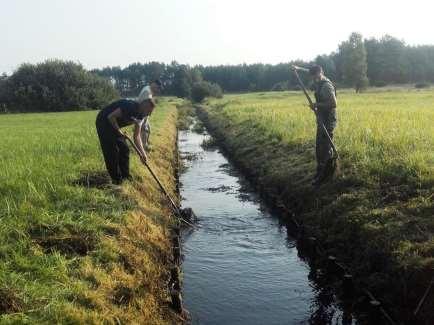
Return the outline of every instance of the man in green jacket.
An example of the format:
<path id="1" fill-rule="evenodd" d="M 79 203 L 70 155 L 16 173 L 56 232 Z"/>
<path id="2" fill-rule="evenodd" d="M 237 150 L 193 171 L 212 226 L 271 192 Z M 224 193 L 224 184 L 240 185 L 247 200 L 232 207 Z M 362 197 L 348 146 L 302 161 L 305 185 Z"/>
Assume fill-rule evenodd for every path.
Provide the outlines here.
<path id="1" fill-rule="evenodd" d="M 336 91 L 334 85 L 329 79 L 325 77 L 323 70 L 320 65 L 314 65 L 308 70 L 314 82 L 315 100 L 317 101 L 311 107 L 316 113 L 317 122 L 316 141 L 316 152 L 317 168 L 313 183 L 316 186 L 321 184 L 329 175 L 331 171 L 327 170 L 327 167 L 333 156 L 333 152 L 331 144 L 322 126 L 323 123 L 331 139 L 333 139 L 333 133 L 337 123 L 336 109 L 337 107 Z"/>

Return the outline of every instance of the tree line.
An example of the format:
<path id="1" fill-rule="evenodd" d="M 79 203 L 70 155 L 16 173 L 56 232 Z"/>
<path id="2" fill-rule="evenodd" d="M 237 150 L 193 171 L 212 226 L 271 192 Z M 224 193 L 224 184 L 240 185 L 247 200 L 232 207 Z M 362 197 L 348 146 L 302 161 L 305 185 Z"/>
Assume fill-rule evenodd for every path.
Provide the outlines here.
<path id="1" fill-rule="evenodd" d="M 388 35 L 384 36 L 379 39 L 374 38 L 364 39 L 359 33 L 352 33 L 348 39 L 340 44 L 334 53 L 319 55 L 312 61 L 306 61 L 300 60 L 277 64 L 250 64 L 207 66 L 200 65 L 192 66 L 181 64 L 175 61 L 169 64 L 157 62 L 141 63 L 134 63 L 124 68 L 116 67 L 108 67 L 92 71 L 97 74 L 111 80 L 122 96 L 134 96 L 144 84 L 159 77 L 166 86 L 164 94 L 182 97 L 190 97 L 193 83 L 203 79 L 212 83 L 220 85 L 224 92 L 241 92 L 279 90 L 297 89 L 297 83 L 290 71 L 291 64 L 303 66 L 318 64 L 324 68 L 326 75 L 340 87 L 354 87 L 357 91 L 362 90 L 369 85 L 379 87 L 391 84 L 418 83 L 425 83 L 434 82 L 434 46 L 430 45 L 418 46 L 407 46 L 404 41 Z"/>
<path id="2" fill-rule="evenodd" d="M 169 64 L 159 62 L 139 63 L 134 63 L 122 69 L 118 66 L 114 67 L 107 67 L 100 69 L 91 70 L 92 73 L 110 80 L 114 86 L 123 97 L 135 97 L 145 85 L 158 78 L 164 85 L 163 90 L 163 95 L 171 95 L 183 98 L 189 98 L 195 101 L 200 101 L 205 97 L 209 96 L 218 97 L 222 97 L 222 90 L 218 83 L 211 80 L 206 80 L 203 75 L 203 69 L 198 66 L 194 67 L 174 61 Z"/>
<path id="3" fill-rule="evenodd" d="M 171 95 L 189 99 L 199 102 L 208 96 L 221 97 L 223 92 L 241 92 L 298 89 L 297 82 L 291 72 L 291 65 L 307 66 L 318 64 L 324 68 L 326 75 L 340 87 L 354 87 L 358 92 L 370 85 L 378 87 L 394 84 L 414 83 L 418 86 L 422 87 L 434 81 L 434 45 L 410 46 L 403 41 L 387 35 L 379 39 L 374 38 L 364 39 L 359 33 L 352 33 L 348 39 L 340 43 L 336 51 L 330 54 L 318 55 L 312 62 L 300 60 L 277 64 L 250 64 L 207 66 L 200 65 L 192 66 L 175 62 L 168 64 L 158 62 L 134 63 L 124 68 L 118 67 L 108 67 L 88 71 L 81 65 L 70 61 L 50 60 L 36 64 L 23 64 L 10 76 L 4 74 L 0 76 L 0 112 L 49 111 L 58 111 L 84 109 L 98 109 L 120 96 L 125 97 L 135 97 L 144 85 L 156 79 L 160 79 L 164 85 L 163 95 Z M 302 78 L 309 79 L 305 74 L 301 74 Z"/>

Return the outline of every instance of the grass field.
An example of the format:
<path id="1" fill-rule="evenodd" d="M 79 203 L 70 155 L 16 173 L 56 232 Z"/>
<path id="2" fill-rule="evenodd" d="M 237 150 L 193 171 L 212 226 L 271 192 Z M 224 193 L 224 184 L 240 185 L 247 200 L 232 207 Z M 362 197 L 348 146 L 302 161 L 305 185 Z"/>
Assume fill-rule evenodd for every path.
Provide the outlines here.
<path id="1" fill-rule="evenodd" d="M 401 90 L 385 92 L 369 92 L 358 95 L 348 92 L 338 93 L 338 124 L 335 141 L 341 156 L 341 173 L 336 179 L 316 190 L 309 185 L 315 170 L 314 142 L 315 136 L 315 118 L 307 107 L 305 98 L 299 93 L 260 93 L 240 95 L 229 95 L 220 100 L 210 100 L 202 115 L 234 159 L 275 203 L 282 203 L 293 210 L 312 235 L 318 236 L 330 253 L 338 256 L 351 266 L 354 274 L 369 287 L 390 301 L 411 308 L 427 286 L 434 270 L 434 91 L 429 91 Z"/>
<path id="2" fill-rule="evenodd" d="M 109 187 L 94 124 L 96 111 L 63 113 L 0 115 L 1 152 L 0 157 L 0 323 L 77 323 L 127 323 L 158 324 L 171 322 L 172 316 L 166 307 L 166 293 L 167 267 L 170 251 L 168 232 L 169 221 L 167 206 L 156 185 L 132 153 L 132 170 L 135 180 L 124 184 L 120 191 Z M 151 139 L 152 149 L 150 155 L 151 162 L 167 187 L 175 192 L 174 170 L 175 166 L 176 114 L 173 101 L 160 103 L 152 116 L 153 132 Z"/>

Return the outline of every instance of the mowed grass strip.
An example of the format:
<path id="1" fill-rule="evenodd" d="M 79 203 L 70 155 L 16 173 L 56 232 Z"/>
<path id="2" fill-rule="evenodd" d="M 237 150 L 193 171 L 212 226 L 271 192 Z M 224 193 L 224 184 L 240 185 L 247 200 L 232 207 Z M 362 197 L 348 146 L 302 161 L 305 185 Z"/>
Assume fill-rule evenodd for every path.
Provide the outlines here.
<path id="1" fill-rule="evenodd" d="M 95 128 L 96 111 L 83 112 L 0 115 L 1 152 L 0 157 L 0 292 L 2 297 L 0 305 L 0 323 L 127 323 L 160 324 L 173 321 L 165 306 L 167 290 L 165 286 L 170 251 L 168 228 L 171 223 L 166 202 L 153 180 L 131 151 L 133 181 L 123 185 L 121 191 L 110 189 Z M 157 107 L 151 119 L 152 126 L 150 163 L 170 191 L 175 194 L 175 177 L 176 110 L 172 101 L 163 101 Z"/>
<path id="2" fill-rule="evenodd" d="M 315 169 L 315 117 L 307 107 L 305 98 L 299 93 L 261 93 L 227 96 L 221 100 L 211 100 L 205 108 L 205 117 L 234 159 L 275 202 L 282 202 L 296 212 L 299 219 L 328 249 L 330 254 L 337 255 L 352 267 L 357 278 L 363 278 L 366 285 L 393 300 L 401 299 L 400 304 L 420 299 L 420 292 L 426 288 L 433 273 L 434 263 L 434 91 L 403 90 L 359 94 L 344 92 L 338 93 L 338 123 L 335 139 L 341 158 L 341 172 L 338 178 L 316 190 L 310 185 Z M 415 307 L 409 303 L 408 308 Z"/>

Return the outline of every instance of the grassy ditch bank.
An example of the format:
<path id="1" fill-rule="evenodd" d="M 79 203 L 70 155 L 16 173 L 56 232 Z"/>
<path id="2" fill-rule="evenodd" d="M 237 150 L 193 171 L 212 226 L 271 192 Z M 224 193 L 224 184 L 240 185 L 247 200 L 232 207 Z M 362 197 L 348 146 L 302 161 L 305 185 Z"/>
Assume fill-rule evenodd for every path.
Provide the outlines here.
<path id="1" fill-rule="evenodd" d="M 341 173 L 335 180 L 315 190 L 310 184 L 315 168 L 314 148 L 315 130 L 314 118 L 307 108 L 303 96 L 298 93 L 262 93 L 226 96 L 223 100 L 209 100 L 208 105 L 199 108 L 199 114 L 233 159 L 258 186 L 259 190 L 275 204 L 282 204 L 295 213 L 297 219 L 305 228 L 308 234 L 316 236 L 330 255 L 336 256 L 349 266 L 359 286 L 368 288 L 385 301 L 395 318 L 409 321 L 412 313 L 434 274 L 434 199 L 433 195 L 434 181 L 434 91 L 409 91 L 403 92 L 367 93 L 360 95 L 346 93 L 339 95 L 339 122 L 336 134 L 336 144 L 341 154 Z M 418 314 L 419 321 L 432 323 L 434 296 L 432 292 Z"/>
<path id="2" fill-rule="evenodd" d="M 175 316 L 168 307 L 169 297 L 167 286 L 171 256 L 169 229 L 171 225 L 167 203 L 154 181 L 131 150 L 131 167 L 134 180 L 123 184 L 120 190 L 109 186 L 95 128 L 96 111 L 79 112 L 5 115 L 0 116 L 0 136 L 2 140 L 0 160 L 0 293 L 2 297 L 0 304 L 0 323 L 126 324 L 164 324 L 177 322 Z M 150 163 L 172 194 L 176 192 L 176 124 L 177 112 L 175 108 L 176 101 L 161 100 L 151 119 L 152 125 Z"/>

